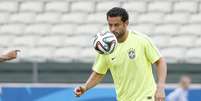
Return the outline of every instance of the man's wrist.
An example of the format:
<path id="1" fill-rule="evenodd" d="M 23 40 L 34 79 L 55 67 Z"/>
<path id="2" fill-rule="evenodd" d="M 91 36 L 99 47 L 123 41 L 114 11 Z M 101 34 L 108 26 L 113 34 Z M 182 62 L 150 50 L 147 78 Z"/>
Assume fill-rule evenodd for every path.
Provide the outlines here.
<path id="1" fill-rule="evenodd" d="M 157 88 L 165 88 L 165 83 L 158 83 L 157 86 Z"/>
<path id="2" fill-rule="evenodd" d="M 84 91 L 87 91 L 89 88 L 85 85 L 82 86 L 82 87 Z"/>

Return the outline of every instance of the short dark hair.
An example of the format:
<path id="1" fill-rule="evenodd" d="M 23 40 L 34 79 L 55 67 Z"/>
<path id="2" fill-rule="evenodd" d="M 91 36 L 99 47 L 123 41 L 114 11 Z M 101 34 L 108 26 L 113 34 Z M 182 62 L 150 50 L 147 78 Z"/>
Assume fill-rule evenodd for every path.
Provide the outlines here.
<path id="1" fill-rule="evenodd" d="M 116 7 L 115 7 L 111 9 L 107 12 L 107 20 L 109 16 L 110 17 L 118 17 L 118 16 L 122 18 L 120 19 L 124 22 L 128 20 L 129 18 L 129 16 L 127 12 L 124 8 Z"/>

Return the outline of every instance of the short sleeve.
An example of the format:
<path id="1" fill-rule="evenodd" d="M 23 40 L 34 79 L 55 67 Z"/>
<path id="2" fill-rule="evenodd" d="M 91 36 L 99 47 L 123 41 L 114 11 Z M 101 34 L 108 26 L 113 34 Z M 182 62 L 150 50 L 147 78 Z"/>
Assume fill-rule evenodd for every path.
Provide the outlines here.
<path id="1" fill-rule="evenodd" d="M 161 56 L 161 55 L 159 51 L 154 44 L 151 39 L 147 38 L 146 42 L 145 43 L 145 51 L 146 57 L 152 64 L 156 62 Z"/>
<path id="2" fill-rule="evenodd" d="M 108 68 L 106 60 L 106 56 L 105 55 L 97 54 L 96 59 L 92 68 L 93 70 L 94 71 L 101 74 L 106 74 L 106 73 L 108 69 Z"/>
<path id="3" fill-rule="evenodd" d="M 167 100 L 170 101 L 177 101 L 181 93 L 182 94 L 183 94 L 182 90 L 179 89 L 181 88 L 178 88 L 176 89 L 167 96 Z M 183 100 L 186 101 L 188 100 Z"/>

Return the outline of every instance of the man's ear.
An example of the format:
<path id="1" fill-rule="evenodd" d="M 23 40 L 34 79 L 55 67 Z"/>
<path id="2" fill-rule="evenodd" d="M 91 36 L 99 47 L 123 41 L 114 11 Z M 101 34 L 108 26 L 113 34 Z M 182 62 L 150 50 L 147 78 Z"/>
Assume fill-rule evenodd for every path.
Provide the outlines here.
<path id="1" fill-rule="evenodd" d="M 129 21 L 127 20 L 124 22 L 127 26 L 129 23 Z"/>

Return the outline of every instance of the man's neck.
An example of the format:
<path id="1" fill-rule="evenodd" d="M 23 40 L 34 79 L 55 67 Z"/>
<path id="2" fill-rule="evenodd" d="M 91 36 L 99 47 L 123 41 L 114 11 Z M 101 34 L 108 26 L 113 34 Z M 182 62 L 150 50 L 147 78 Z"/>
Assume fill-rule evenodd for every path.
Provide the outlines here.
<path id="1" fill-rule="evenodd" d="M 128 36 L 128 31 L 126 31 L 124 35 L 125 36 L 121 36 L 123 37 L 117 39 L 119 43 L 121 43 L 125 42 Z"/>

